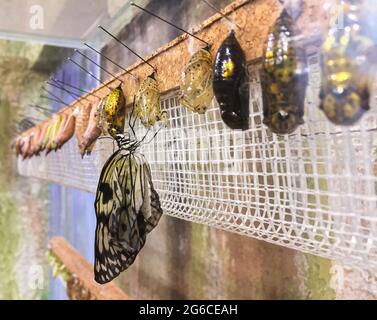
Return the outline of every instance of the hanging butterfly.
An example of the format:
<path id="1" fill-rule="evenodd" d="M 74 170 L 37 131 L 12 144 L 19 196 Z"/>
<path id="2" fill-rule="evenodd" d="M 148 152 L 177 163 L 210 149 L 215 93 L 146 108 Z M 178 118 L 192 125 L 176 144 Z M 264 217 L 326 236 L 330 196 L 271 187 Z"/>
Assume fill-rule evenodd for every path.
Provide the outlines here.
<path id="1" fill-rule="evenodd" d="M 141 84 L 135 96 L 134 101 L 135 114 L 136 118 L 140 119 L 142 123 L 146 128 L 150 128 L 154 126 L 157 121 L 162 121 L 163 125 L 167 126 L 167 113 L 160 110 L 160 93 L 158 88 L 158 84 L 155 78 L 155 72 L 154 72 L 144 80 Z"/>
<path id="2" fill-rule="evenodd" d="M 192 56 L 182 72 L 180 83 L 180 104 L 192 111 L 201 114 L 205 113 L 213 98 L 212 75 L 213 77 L 212 70 L 213 61 L 208 47 L 201 49 Z"/>
<path id="3" fill-rule="evenodd" d="M 360 14 L 361 4 L 357 1 L 348 0 L 341 3 L 341 10 L 343 19 L 341 28 L 336 25 L 329 28 L 327 35 L 321 49 L 321 58 L 322 80 L 320 95 L 320 108 L 331 122 L 338 125 L 353 125 L 361 118 L 365 111 L 370 110 L 370 99 L 373 77 L 369 59 L 368 58 L 368 52 L 375 44 L 372 37 L 372 30 L 364 21 Z"/>
<path id="4" fill-rule="evenodd" d="M 232 129 L 240 129 L 245 130 L 248 128 L 249 106 L 249 91 L 246 68 L 246 62 L 245 55 L 240 45 L 235 36 L 234 30 L 233 30 L 221 45 L 216 55 L 213 71 L 213 88 L 215 96 L 219 104 L 223 121 Z"/>
<path id="5" fill-rule="evenodd" d="M 303 117 L 304 113 L 305 93 L 308 82 L 308 78 L 305 55 L 295 42 L 296 33 L 293 27 L 294 23 L 288 12 L 284 9 L 272 29 L 268 37 L 268 43 L 264 54 L 263 65 L 261 75 L 261 81 L 263 92 L 263 113 L 264 117 L 263 122 L 273 132 L 279 134 L 290 134 L 300 125 L 304 123 Z"/>
<path id="6" fill-rule="evenodd" d="M 95 204 L 95 208 L 97 220 L 95 240 L 95 258 L 94 269 L 95 281 L 101 284 L 111 281 L 132 264 L 145 243 L 147 234 L 154 229 L 161 217 L 162 213 L 159 197 L 153 186 L 150 168 L 144 156 L 136 151 L 146 136 L 142 140 L 138 141 L 118 132 L 113 137 L 118 145 L 118 149 L 107 161 L 102 170 L 97 189 Z M 117 114 L 120 105 L 118 103 L 114 113 L 105 108 L 105 115 Z M 109 127 L 110 134 L 115 132 L 116 127 Z M 133 133 L 133 127 L 130 122 L 130 127 Z"/>

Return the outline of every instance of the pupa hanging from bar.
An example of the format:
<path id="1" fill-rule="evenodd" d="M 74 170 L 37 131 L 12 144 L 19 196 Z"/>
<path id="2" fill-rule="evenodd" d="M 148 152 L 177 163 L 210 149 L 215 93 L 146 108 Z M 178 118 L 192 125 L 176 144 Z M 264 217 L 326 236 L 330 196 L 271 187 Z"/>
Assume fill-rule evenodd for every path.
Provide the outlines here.
<path id="1" fill-rule="evenodd" d="M 167 126 L 167 113 L 160 110 L 160 93 L 158 87 L 158 83 L 156 79 L 156 68 L 147 61 L 137 53 L 129 47 L 119 39 L 104 28 L 102 26 L 98 26 L 99 28 L 111 37 L 153 69 L 153 73 L 143 80 L 134 98 L 135 117 L 140 119 L 142 123 L 145 127 L 150 128 L 154 126 L 156 122 L 161 121 L 164 126 Z"/>
<path id="2" fill-rule="evenodd" d="M 213 76 L 213 88 L 215 96 L 219 104 L 221 112 L 221 116 L 226 125 L 232 129 L 240 129 L 244 130 L 248 129 L 249 107 L 249 90 L 247 77 L 246 62 L 245 55 L 235 36 L 234 30 L 229 35 L 224 41 L 218 50 L 214 63 Z"/>
<path id="3" fill-rule="evenodd" d="M 91 73 L 69 57 L 69 60 L 85 72 L 105 86 L 110 92 L 105 98 L 104 100 L 100 101 L 97 105 L 89 114 L 87 125 L 84 132 L 83 131 L 81 142 L 79 143 L 80 147 L 80 152 L 82 157 L 86 154 L 90 154 L 96 140 L 102 131 L 103 134 L 108 134 L 113 137 L 117 134 L 122 134 L 124 130 L 125 118 L 125 97 L 122 88 L 123 81 L 78 50 L 76 52 L 109 74 L 115 79 L 120 81 L 120 84 L 114 90 Z M 92 47 L 86 44 L 91 49 L 99 54 L 108 60 L 113 61 Z M 124 69 L 125 73 L 129 73 L 128 71 Z"/>
<path id="4" fill-rule="evenodd" d="M 105 99 L 103 104 L 100 102 L 92 114 L 91 120 L 96 120 L 95 115 L 100 115 L 101 111 L 103 114 L 103 120 L 106 124 L 106 132 L 102 132 L 105 134 L 110 134 L 113 138 L 117 134 L 122 134 L 124 130 L 125 118 L 125 97 L 122 88 L 123 81 L 96 62 L 83 53 L 78 50 L 74 50 L 83 57 L 97 66 L 115 79 L 120 81 L 120 84 L 114 89 L 110 89 L 110 93 L 108 95 Z M 93 48 L 89 46 L 87 46 L 99 54 L 103 57 L 110 61 L 106 56 Z M 98 133 L 100 131 L 93 129 L 94 133 Z M 131 75 L 129 72 L 121 67 L 125 72 Z"/>
<path id="5" fill-rule="evenodd" d="M 188 63 L 185 67 L 181 75 L 180 84 L 180 101 L 181 105 L 196 113 L 203 114 L 207 110 L 212 100 L 213 96 L 212 75 L 213 77 L 212 69 L 213 61 L 208 47 L 201 49 L 192 55 Z"/>
<path id="6" fill-rule="evenodd" d="M 120 85 L 110 93 L 107 98 L 103 106 L 103 111 L 105 119 L 106 125 L 106 129 L 108 133 L 111 137 L 115 138 L 116 134 L 123 134 L 124 130 L 125 120 L 125 98 L 122 90 Z"/>
<path id="7" fill-rule="evenodd" d="M 354 0 L 348 0 L 341 3 L 340 11 L 342 14 L 342 26 L 336 25 L 330 26 L 326 37 L 321 49 L 321 58 L 322 80 L 320 92 L 320 108 L 331 122 L 338 125 L 353 125 L 361 118 L 365 111 L 370 110 L 370 98 L 373 79 L 371 71 L 371 63 L 368 57 L 369 50 L 375 46 L 375 42 L 372 39 L 371 29 L 361 15 L 361 5 L 360 1 Z"/>
<path id="8" fill-rule="evenodd" d="M 213 62 L 210 51 L 211 45 L 196 35 L 180 27 L 175 24 L 140 6 L 131 1 L 131 5 L 179 30 L 183 32 L 205 44 L 205 47 L 194 53 L 185 67 L 181 75 L 180 82 L 180 90 L 179 101 L 181 105 L 196 113 L 203 114 L 211 103 L 213 97 L 212 78 L 212 68 Z"/>
<path id="9" fill-rule="evenodd" d="M 99 179 L 95 202 L 96 220 L 94 276 L 96 282 L 102 284 L 110 282 L 122 272 L 130 267 L 145 244 L 147 236 L 157 225 L 163 213 L 158 194 L 154 189 L 149 165 L 144 156 L 139 150 L 140 145 L 150 142 L 145 142 L 149 129 L 142 139 L 138 140 L 135 133 L 134 124 L 131 120 L 132 110 L 128 123 L 133 135 L 128 132 L 112 136 L 117 143 L 118 149 L 105 163 Z M 114 105 L 116 112 L 103 112 L 107 117 L 117 113 L 119 105 Z M 158 134 L 158 130 L 150 141 Z"/>
<path id="10" fill-rule="evenodd" d="M 144 80 L 141 84 L 135 96 L 134 100 L 135 116 L 140 119 L 142 123 L 146 128 L 150 128 L 154 126 L 156 122 L 161 121 L 165 127 L 167 124 L 167 113 L 160 110 L 160 92 L 158 88 L 158 83 L 155 77 L 155 72 L 154 72 Z"/>
<path id="11" fill-rule="evenodd" d="M 308 82 L 308 78 L 305 55 L 303 50 L 297 46 L 295 39 L 296 35 L 293 20 L 286 10 L 284 9 L 269 33 L 267 45 L 264 54 L 261 75 L 261 81 L 263 93 L 263 123 L 273 132 L 277 134 L 289 134 L 295 131 L 298 126 L 304 123 L 303 117 L 304 115 L 305 93 Z"/>

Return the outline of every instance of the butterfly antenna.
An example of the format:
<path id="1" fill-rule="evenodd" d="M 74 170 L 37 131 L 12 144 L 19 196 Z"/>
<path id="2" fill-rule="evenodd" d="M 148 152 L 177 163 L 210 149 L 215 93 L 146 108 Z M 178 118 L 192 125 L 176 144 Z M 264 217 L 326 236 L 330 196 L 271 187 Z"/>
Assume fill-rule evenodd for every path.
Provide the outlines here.
<path id="1" fill-rule="evenodd" d="M 136 115 L 132 115 L 134 116 L 134 119 L 132 127 L 134 128 L 136 124 L 137 119 Z M 134 96 L 133 109 L 133 113 L 135 109 L 135 102 L 136 96 Z M 136 136 L 135 137 L 136 139 Z"/>
<path id="2" fill-rule="evenodd" d="M 145 143 L 143 144 L 146 145 L 150 143 L 155 139 L 158 134 L 162 129 L 162 127 L 160 127 L 154 134 L 152 138 L 148 141 Z"/>
<path id="3" fill-rule="evenodd" d="M 137 141 L 137 137 L 134 129 L 136 119 L 135 121 L 134 121 L 132 125 L 131 124 L 131 120 L 134 115 L 135 105 L 135 95 L 134 97 L 134 101 L 132 107 L 131 113 L 129 114 L 129 118 L 128 120 L 129 126 L 131 129 L 134 135 L 134 137 Z"/>
<path id="4" fill-rule="evenodd" d="M 149 127 L 147 131 L 141 140 L 137 142 L 137 146 L 140 146 L 144 140 L 145 140 L 149 133 L 151 129 Z"/>

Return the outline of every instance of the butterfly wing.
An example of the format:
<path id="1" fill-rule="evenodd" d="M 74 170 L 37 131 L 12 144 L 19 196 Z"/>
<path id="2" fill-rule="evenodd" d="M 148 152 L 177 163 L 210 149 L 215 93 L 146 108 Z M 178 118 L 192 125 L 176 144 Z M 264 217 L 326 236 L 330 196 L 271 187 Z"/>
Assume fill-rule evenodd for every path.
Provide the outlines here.
<path id="1" fill-rule="evenodd" d="M 157 192 L 153 188 L 149 167 L 143 156 L 135 155 L 124 150 L 119 150 L 106 162 L 100 177 L 95 205 L 97 218 L 94 273 L 97 283 L 106 283 L 112 280 L 132 264 L 145 243 L 147 234 L 156 226 L 162 214 Z"/>
<path id="2" fill-rule="evenodd" d="M 152 180 L 151 173 L 149 165 L 143 156 L 139 155 L 142 157 L 144 180 L 144 184 L 143 188 L 144 192 L 144 200 L 141 208 L 141 212 L 144 218 L 145 224 L 145 230 L 147 234 L 154 229 L 158 223 L 163 213 L 160 202 L 159 196 L 154 188 Z"/>
<path id="3" fill-rule="evenodd" d="M 111 156 L 104 166 L 100 178 L 96 196 L 95 205 L 96 215 L 97 221 L 95 239 L 95 261 L 94 268 L 95 280 L 99 283 L 106 283 L 116 276 L 114 272 L 119 275 L 121 262 L 116 252 L 110 246 L 111 237 L 109 228 L 111 215 L 118 210 L 123 207 L 123 199 L 117 175 L 118 171 L 117 167 L 122 165 L 125 160 L 123 155 L 118 151 Z M 114 267 L 109 268 L 110 265 Z"/>

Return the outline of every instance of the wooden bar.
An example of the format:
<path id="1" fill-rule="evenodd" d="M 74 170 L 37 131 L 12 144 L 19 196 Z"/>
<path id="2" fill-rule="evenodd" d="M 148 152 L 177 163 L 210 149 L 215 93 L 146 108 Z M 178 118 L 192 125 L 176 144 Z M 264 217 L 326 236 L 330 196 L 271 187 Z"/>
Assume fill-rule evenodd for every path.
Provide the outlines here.
<path id="1" fill-rule="evenodd" d="M 95 282 L 94 277 L 93 266 L 75 249 L 62 237 L 53 237 L 50 241 L 50 247 L 53 255 L 60 260 L 69 273 L 78 278 L 82 287 L 89 292 L 92 297 L 97 300 L 127 300 L 128 298 L 127 294 L 122 291 L 115 283 L 111 282 L 107 284 L 101 285 Z"/>
<path id="2" fill-rule="evenodd" d="M 278 0 L 236 0 L 221 11 L 223 14 L 233 19 L 240 29 L 236 28 L 236 36 L 246 55 L 246 60 L 250 62 L 261 58 L 269 30 L 281 12 L 282 6 Z M 187 35 L 183 34 L 161 48 L 145 59 L 157 68 L 157 78 L 161 93 L 166 93 L 177 88 L 182 70 L 189 60 L 192 54 L 204 44 Z M 312 0 L 302 1 L 302 12 L 297 22 L 297 26 L 304 38 L 317 37 L 328 19 L 323 8 L 324 2 L 332 2 L 336 0 Z M 212 44 L 211 54 L 214 56 L 222 42 L 230 32 L 230 23 L 219 14 L 215 14 L 193 29 L 193 33 Z M 141 81 L 151 73 L 151 68 L 141 61 L 128 67 L 127 71 L 138 77 L 137 81 L 124 71 L 115 75 L 124 81 L 123 90 L 129 108 Z M 106 97 L 109 91 L 103 84 L 90 91 L 101 98 Z M 105 84 L 114 88 L 119 84 L 119 80 L 111 79 Z M 95 97 L 85 94 L 84 96 L 94 104 L 99 103 Z M 74 108 L 79 105 L 76 100 L 67 108 Z"/>

